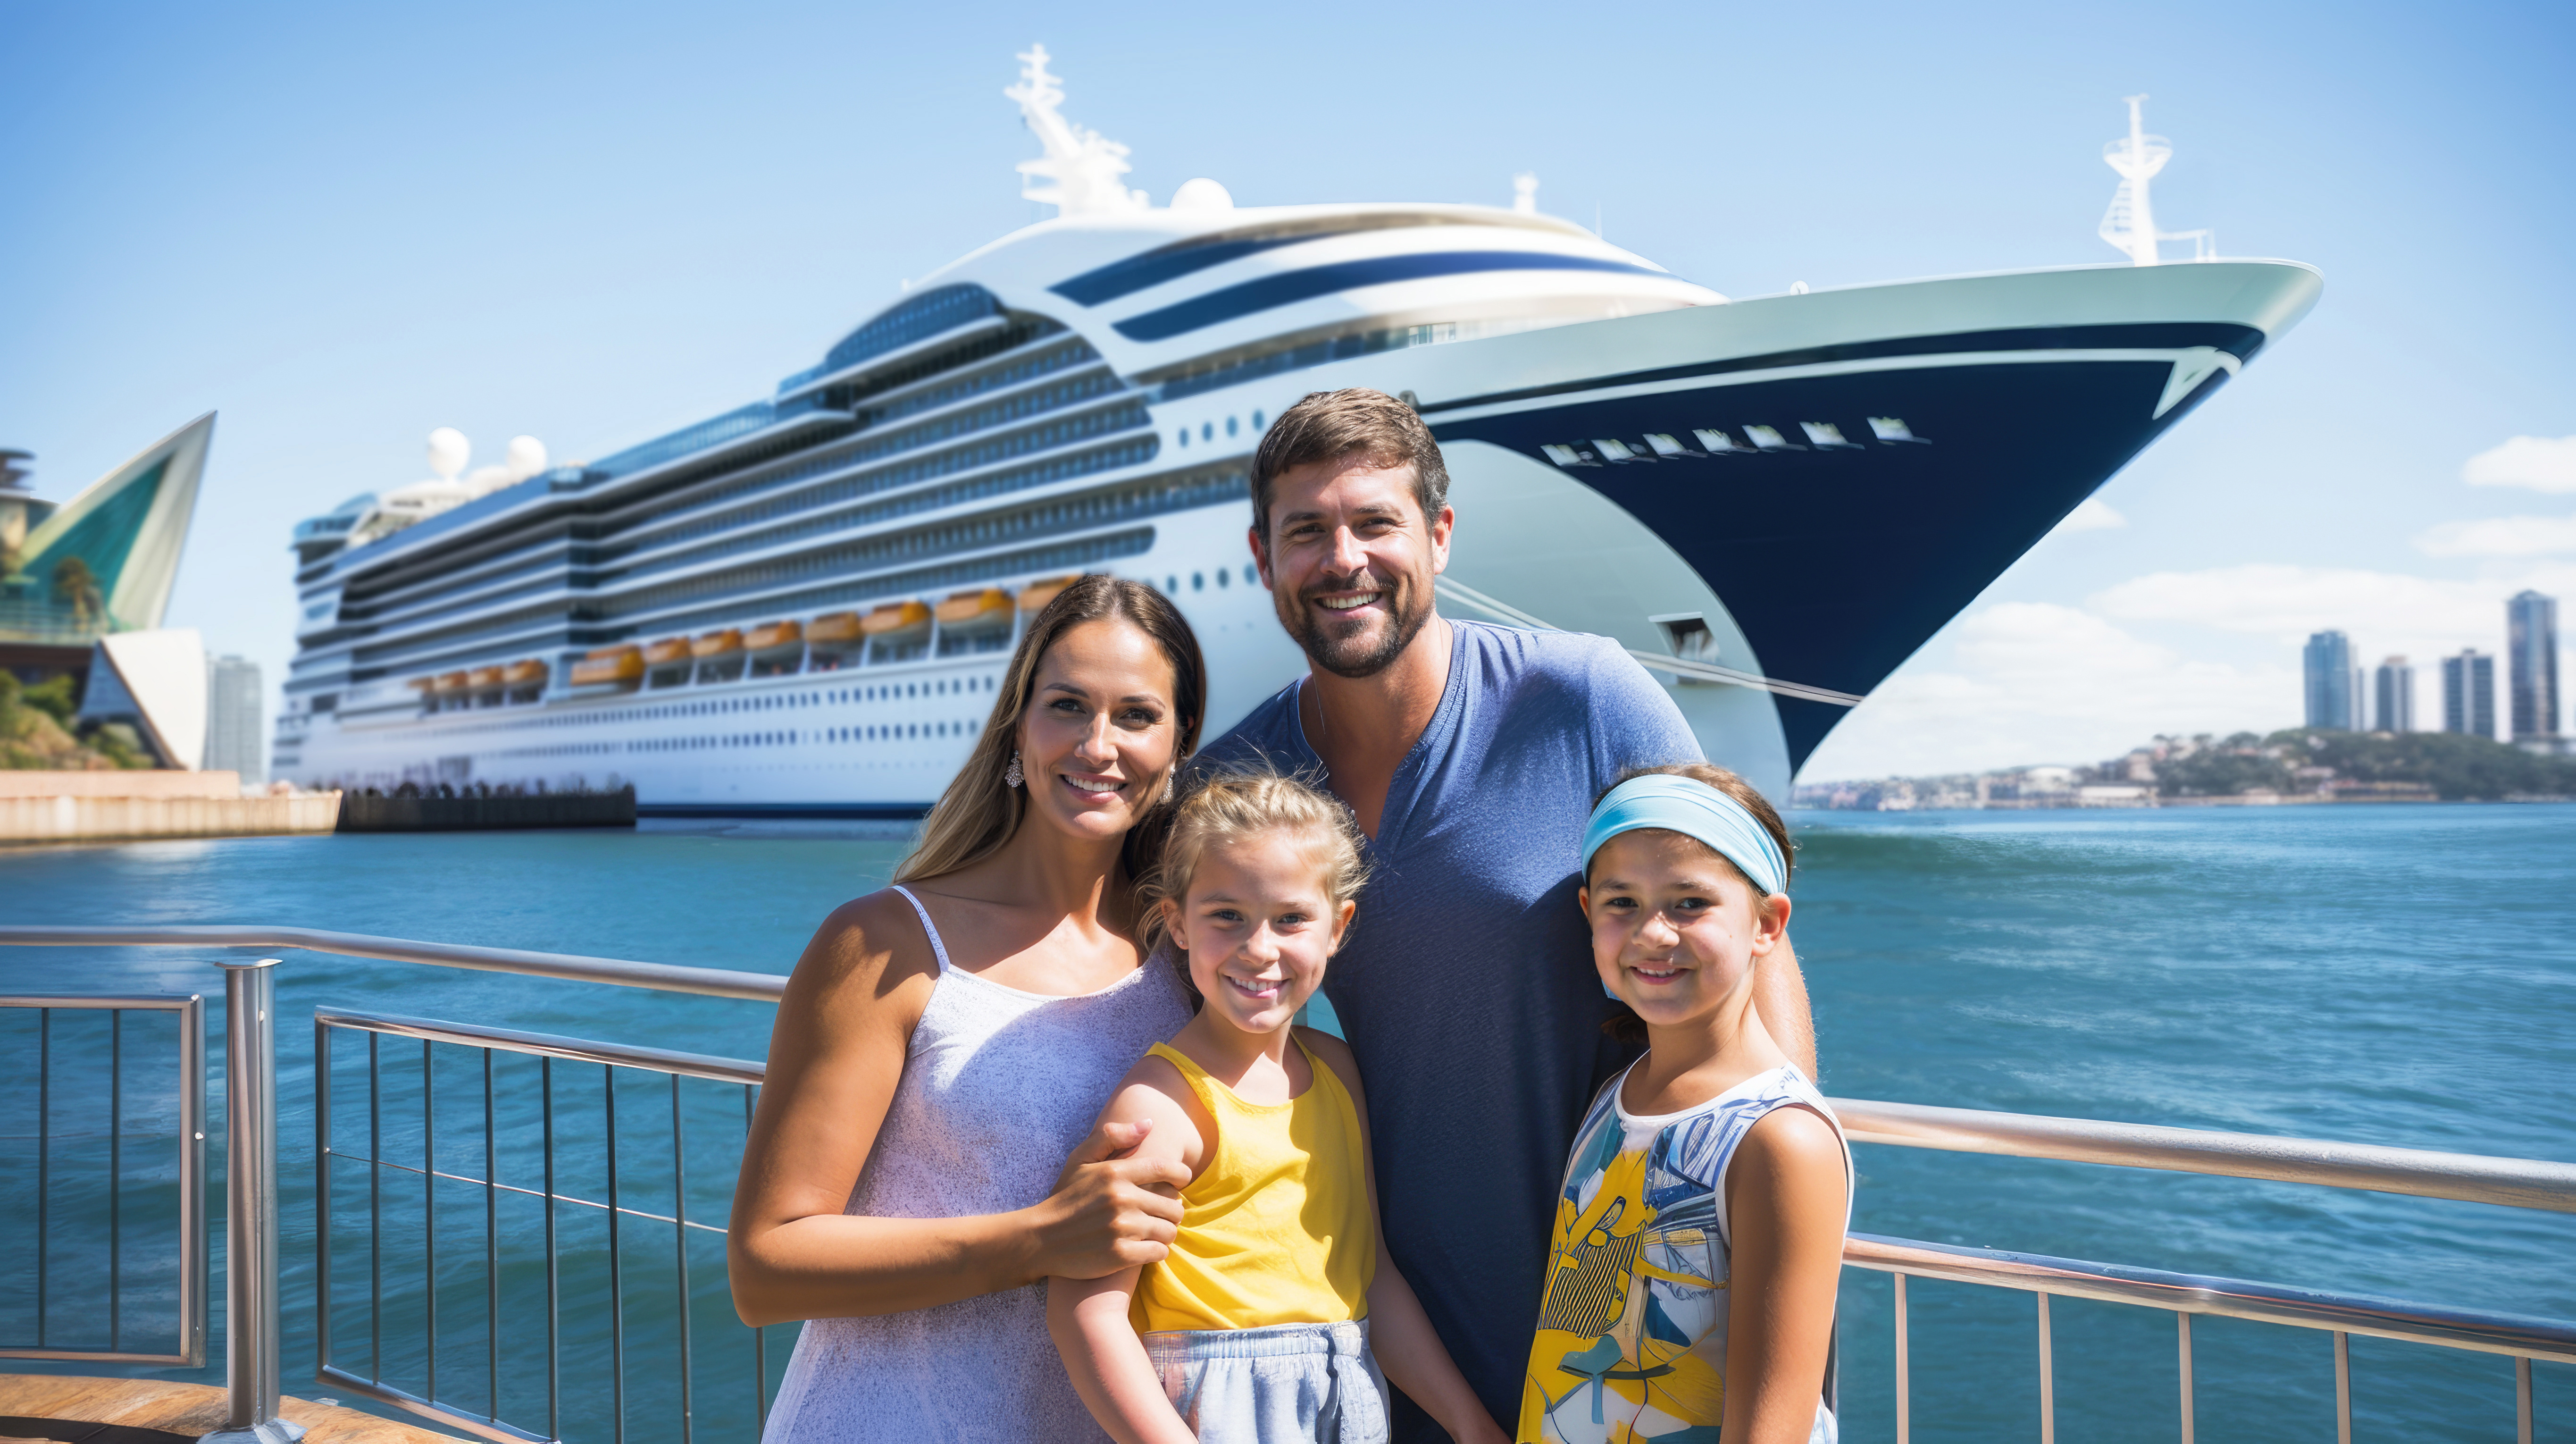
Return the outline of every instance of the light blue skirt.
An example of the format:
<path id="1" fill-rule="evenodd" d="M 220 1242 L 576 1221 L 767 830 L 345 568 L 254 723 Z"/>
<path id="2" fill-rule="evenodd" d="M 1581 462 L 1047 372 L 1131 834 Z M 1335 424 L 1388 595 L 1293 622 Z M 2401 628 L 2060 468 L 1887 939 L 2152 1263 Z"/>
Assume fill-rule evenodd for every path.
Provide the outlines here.
<path id="1" fill-rule="evenodd" d="M 1248 1330 L 1151 1332 L 1142 1337 L 1168 1398 L 1202 1444 L 1287 1444 L 1293 1440 L 1317 1444 L 1385 1444 L 1389 1430 L 1384 1379 L 1368 1348 L 1367 1322 L 1289 1324 Z"/>

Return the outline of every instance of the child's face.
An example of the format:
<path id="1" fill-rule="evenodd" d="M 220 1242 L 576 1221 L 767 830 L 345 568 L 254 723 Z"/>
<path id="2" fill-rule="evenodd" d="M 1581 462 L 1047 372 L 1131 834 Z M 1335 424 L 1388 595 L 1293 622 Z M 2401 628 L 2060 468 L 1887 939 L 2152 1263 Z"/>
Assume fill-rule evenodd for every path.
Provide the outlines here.
<path id="1" fill-rule="evenodd" d="M 1167 905 L 1172 939 L 1187 951 L 1192 979 L 1213 1018 L 1249 1033 L 1266 1034 L 1285 1027 L 1317 988 L 1354 912 L 1354 903 L 1329 901 L 1314 849 L 1293 831 L 1272 830 L 1205 854 L 1181 902 Z"/>
<path id="2" fill-rule="evenodd" d="M 1769 952 L 1783 935 L 1790 907 L 1786 896 L 1760 896 L 1732 865 L 1698 840 L 1660 829 L 1642 829 L 1615 836 L 1596 852 L 1580 901 L 1591 926 L 1595 963 L 1604 984 L 1651 1025 L 1675 1026 L 1701 1019 L 1749 988 L 1753 960 Z"/>

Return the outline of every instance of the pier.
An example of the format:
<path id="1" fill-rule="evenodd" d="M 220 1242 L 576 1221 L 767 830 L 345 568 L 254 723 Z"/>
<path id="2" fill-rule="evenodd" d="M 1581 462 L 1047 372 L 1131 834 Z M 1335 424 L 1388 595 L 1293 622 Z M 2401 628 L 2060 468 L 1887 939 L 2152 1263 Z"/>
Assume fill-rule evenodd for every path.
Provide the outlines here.
<path id="1" fill-rule="evenodd" d="M 342 798 L 336 791 L 244 795 L 236 772 L 158 770 L 44 771 L 0 771 L 0 845 L 97 842 L 176 838 L 205 838 L 330 833 L 339 822 Z"/>

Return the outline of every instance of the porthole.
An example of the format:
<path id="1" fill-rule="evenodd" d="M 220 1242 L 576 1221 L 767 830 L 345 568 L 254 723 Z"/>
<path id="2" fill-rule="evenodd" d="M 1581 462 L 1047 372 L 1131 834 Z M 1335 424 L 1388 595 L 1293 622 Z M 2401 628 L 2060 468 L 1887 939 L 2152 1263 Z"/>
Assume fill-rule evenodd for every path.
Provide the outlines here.
<path id="1" fill-rule="evenodd" d="M 1214 428 L 1212 422 L 1204 422 L 1201 428 L 1201 440 L 1206 441 L 1212 441 Z"/>
<path id="2" fill-rule="evenodd" d="M 1218 584 L 1221 588 L 1230 585 L 1230 571 L 1221 568 L 1217 573 Z"/>
<path id="3" fill-rule="evenodd" d="M 1190 439 L 1189 430 L 1185 427 L 1178 432 L 1178 444 L 1184 448 L 1188 445 Z"/>
<path id="4" fill-rule="evenodd" d="M 1258 581 L 1257 566 L 1248 563 L 1243 570 L 1247 585 L 1257 585 Z"/>
<path id="5" fill-rule="evenodd" d="M 1167 576 L 1164 590 L 1168 593 L 1176 593 L 1178 588 L 1178 580 L 1176 576 Z"/>
<path id="6" fill-rule="evenodd" d="M 1194 572 L 1192 578 L 1192 588 L 1195 592 L 1204 590 L 1205 578 L 1203 573 Z"/>
<path id="7" fill-rule="evenodd" d="M 1228 416 L 1226 424 L 1226 433 L 1230 438 L 1236 436 L 1238 431 L 1238 419 L 1233 416 Z"/>
<path id="8" fill-rule="evenodd" d="M 1264 413 L 1257 409 L 1252 412 L 1251 424 L 1257 432 L 1265 426 Z"/>

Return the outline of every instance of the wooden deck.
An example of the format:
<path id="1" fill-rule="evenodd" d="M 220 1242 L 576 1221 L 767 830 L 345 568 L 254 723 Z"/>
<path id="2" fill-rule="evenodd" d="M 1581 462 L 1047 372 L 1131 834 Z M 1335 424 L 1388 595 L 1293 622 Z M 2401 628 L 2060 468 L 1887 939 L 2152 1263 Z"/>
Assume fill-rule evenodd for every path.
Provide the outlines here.
<path id="1" fill-rule="evenodd" d="M 227 1412 L 225 1391 L 211 1386 L 159 1380 L 46 1375 L 0 1375 L 0 1441 L 31 1439 L 61 1444 L 182 1444 L 223 1426 Z M 456 1444 L 457 1437 L 395 1422 L 352 1409 L 286 1397 L 279 1408 L 283 1418 L 308 1427 L 307 1444 Z"/>

